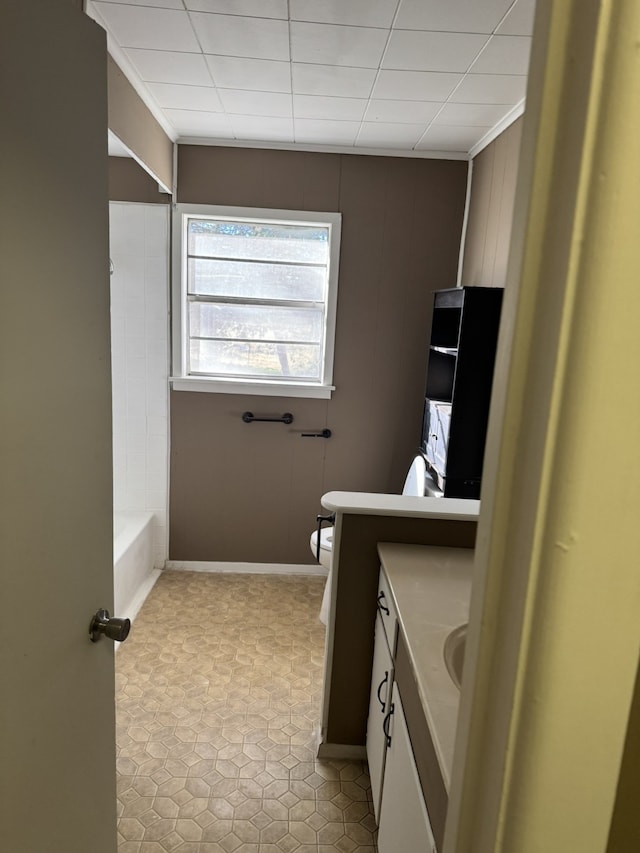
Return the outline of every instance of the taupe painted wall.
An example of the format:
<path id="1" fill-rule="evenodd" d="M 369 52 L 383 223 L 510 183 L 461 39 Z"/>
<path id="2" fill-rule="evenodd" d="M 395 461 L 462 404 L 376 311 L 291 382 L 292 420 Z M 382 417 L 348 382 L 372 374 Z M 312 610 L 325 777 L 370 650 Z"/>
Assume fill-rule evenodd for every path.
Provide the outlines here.
<path id="1" fill-rule="evenodd" d="M 157 183 L 134 159 L 126 157 L 109 157 L 109 201 L 116 201 L 167 204 L 171 202 L 171 197 L 168 193 L 160 192 Z"/>
<path id="2" fill-rule="evenodd" d="M 462 286 L 487 286 L 504 287 L 511 234 L 522 125 L 522 117 L 514 123 L 474 159 L 468 221 L 463 260 Z"/>
<path id="3" fill-rule="evenodd" d="M 108 55 L 107 73 L 108 77 L 108 114 L 109 128 L 136 156 L 154 178 L 164 185 L 166 189 L 171 190 L 173 185 L 173 144 L 113 59 Z"/>
<path id="4" fill-rule="evenodd" d="M 341 212 L 343 216 L 334 381 L 337 389 L 330 401 L 183 392 L 171 394 L 170 559 L 276 562 L 311 562 L 308 541 L 323 493 L 334 489 L 399 492 L 408 466 L 419 440 L 433 290 L 455 286 L 467 173 L 467 162 L 191 146 L 179 146 L 177 201 Z M 293 412 L 294 424 L 243 424 L 241 414 L 245 410 L 268 415 Z M 301 431 L 326 427 L 334 431 L 331 440 L 300 438 Z"/>

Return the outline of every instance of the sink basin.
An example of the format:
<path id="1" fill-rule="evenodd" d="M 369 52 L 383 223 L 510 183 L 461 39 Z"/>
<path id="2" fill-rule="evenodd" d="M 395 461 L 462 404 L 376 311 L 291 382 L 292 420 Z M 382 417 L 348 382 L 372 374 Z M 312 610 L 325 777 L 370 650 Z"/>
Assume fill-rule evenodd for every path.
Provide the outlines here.
<path id="1" fill-rule="evenodd" d="M 452 630 L 445 639 L 443 654 L 447 669 L 452 680 L 458 689 L 460 689 L 463 671 L 464 659 L 467 631 L 467 622 Z"/>

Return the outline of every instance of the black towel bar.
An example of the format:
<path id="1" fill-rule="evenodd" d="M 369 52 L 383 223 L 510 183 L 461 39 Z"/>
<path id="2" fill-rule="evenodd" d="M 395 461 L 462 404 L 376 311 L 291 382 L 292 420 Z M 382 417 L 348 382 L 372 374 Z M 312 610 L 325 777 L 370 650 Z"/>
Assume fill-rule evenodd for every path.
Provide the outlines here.
<path id="1" fill-rule="evenodd" d="M 332 433 L 330 429 L 325 428 L 321 431 L 317 432 L 305 432 L 301 433 L 301 437 L 314 437 L 323 438 L 327 439 L 331 437 Z"/>
<path id="2" fill-rule="evenodd" d="M 245 423 L 260 422 L 279 422 L 287 424 L 291 424 L 294 419 L 292 413 L 285 413 L 279 417 L 257 417 L 251 412 L 247 411 L 242 414 L 242 419 Z"/>

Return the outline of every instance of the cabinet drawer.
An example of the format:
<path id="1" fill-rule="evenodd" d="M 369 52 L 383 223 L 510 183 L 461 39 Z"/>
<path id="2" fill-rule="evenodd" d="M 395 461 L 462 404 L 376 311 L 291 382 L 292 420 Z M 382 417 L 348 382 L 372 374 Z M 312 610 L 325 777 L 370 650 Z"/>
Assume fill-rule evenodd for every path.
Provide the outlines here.
<path id="1" fill-rule="evenodd" d="M 392 598 L 384 571 L 381 569 L 379 577 L 377 603 L 378 611 L 381 617 L 389 650 L 392 657 L 395 655 L 397 632 L 397 616 L 394 603 Z"/>

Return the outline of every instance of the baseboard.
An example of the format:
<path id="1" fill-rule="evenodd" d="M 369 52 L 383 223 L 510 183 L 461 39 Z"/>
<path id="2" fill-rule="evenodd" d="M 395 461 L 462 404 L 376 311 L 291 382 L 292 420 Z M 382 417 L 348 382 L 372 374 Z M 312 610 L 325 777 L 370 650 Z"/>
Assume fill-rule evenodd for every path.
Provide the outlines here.
<path id="1" fill-rule="evenodd" d="M 318 759 L 333 760 L 366 760 L 366 747 L 362 745 L 336 744 L 330 743 L 323 743 L 319 745 L 317 755 Z"/>
<path id="2" fill-rule="evenodd" d="M 267 563 L 226 562 L 167 560 L 165 564 L 165 569 L 183 571 L 217 573 L 266 574 L 320 576 L 326 577 L 329 569 L 319 564 L 291 564 Z"/>

